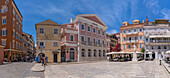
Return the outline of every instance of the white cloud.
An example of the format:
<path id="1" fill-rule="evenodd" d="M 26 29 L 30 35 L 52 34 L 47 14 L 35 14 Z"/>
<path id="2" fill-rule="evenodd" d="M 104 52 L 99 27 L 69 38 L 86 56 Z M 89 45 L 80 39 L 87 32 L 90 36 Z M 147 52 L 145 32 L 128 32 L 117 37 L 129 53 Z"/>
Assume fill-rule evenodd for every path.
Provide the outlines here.
<path id="1" fill-rule="evenodd" d="M 118 31 L 116 30 L 110 30 L 112 31 L 108 31 L 107 34 L 110 34 L 108 35 L 118 33 Z"/>
<path id="2" fill-rule="evenodd" d="M 165 16 L 162 18 L 166 19 L 170 19 L 170 9 L 165 8 L 161 10 L 161 13 Z"/>

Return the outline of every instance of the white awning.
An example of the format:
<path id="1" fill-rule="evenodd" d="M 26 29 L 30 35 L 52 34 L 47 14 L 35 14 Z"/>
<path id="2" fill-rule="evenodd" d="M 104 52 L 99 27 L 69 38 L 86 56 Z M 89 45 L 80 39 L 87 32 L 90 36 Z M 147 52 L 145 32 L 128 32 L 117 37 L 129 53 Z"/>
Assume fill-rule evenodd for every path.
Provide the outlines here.
<path id="1" fill-rule="evenodd" d="M 133 54 L 135 52 L 128 52 L 123 51 L 119 52 L 114 52 L 106 53 L 106 55 L 115 54 Z M 140 52 L 136 51 L 137 54 L 142 54 L 144 53 Z"/>
<path id="2" fill-rule="evenodd" d="M 165 52 L 166 54 L 170 54 L 170 50 Z"/>
<path id="3" fill-rule="evenodd" d="M 148 37 L 151 38 L 155 38 L 160 37 L 158 38 L 166 37 L 164 38 L 170 37 L 170 35 L 152 35 Z"/>

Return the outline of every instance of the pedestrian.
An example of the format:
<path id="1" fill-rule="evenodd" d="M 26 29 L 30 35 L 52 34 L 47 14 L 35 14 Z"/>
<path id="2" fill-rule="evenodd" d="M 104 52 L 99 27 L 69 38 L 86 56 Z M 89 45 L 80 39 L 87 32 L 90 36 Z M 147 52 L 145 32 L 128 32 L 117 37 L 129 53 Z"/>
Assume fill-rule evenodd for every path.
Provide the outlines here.
<path id="1" fill-rule="evenodd" d="M 10 55 L 10 64 L 12 59 Z"/>
<path id="2" fill-rule="evenodd" d="M 45 58 L 41 57 L 42 67 L 44 64 L 44 59 Z"/>
<path id="3" fill-rule="evenodd" d="M 44 67 L 46 64 L 46 57 L 44 57 Z"/>
<path id="4" fill-rule="evenodd" d="M 161 66 L 161 63 L 163 55 L 162 54 L 159 56 L 160 64 Z"/>

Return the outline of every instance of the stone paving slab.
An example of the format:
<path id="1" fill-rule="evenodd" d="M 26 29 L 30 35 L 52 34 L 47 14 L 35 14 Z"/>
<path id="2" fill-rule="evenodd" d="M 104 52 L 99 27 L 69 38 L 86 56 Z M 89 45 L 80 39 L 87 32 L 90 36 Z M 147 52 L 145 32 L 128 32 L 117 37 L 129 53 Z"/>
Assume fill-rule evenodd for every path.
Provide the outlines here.
<path id="1" fill-rule="evenodd" d="M 170 64 L 169 64 L 164 61 L 162 61 L 162 63 L 166 69 L 169 73 L 170 75 Z"/>
<path id="2" fill-rule="evenodd" d="M 31 69 L 31 71 L 38 72 L 43 72 L 45 69 L 46 68 L 39 63 L 36 63 Z"/>
<path id="3" fill-rule="evenodd" d="M 56 65 L 49 65 L 44 69 L 47 70 L 43 73 L 45 74 L 45 78 L 168 78 L 167 74 L 165 72 L 167 71 L 164 71 L 163 66 L 159 66 L 159 65 L 160 64 L 155 61 L 146 61 L 142 62 L 136 62 L 138 63 L 130 62 L 104 62 L 90 63 L 78 64 Z"/>

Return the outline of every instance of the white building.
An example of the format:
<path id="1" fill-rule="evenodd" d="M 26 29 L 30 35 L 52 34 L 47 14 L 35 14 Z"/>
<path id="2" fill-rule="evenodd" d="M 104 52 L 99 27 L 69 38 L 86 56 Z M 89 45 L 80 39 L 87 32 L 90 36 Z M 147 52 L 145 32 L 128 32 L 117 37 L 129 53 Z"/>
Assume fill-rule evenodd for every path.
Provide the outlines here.
<path id="1" fill-rule="evenodd" d="M 145 22 L 145 25 L 143 26 L 144 30 L 144 39 L 145 37 L 144 41 L 146 53 L 146 58 L 158 59 L 159 55 L 160 57 L 162 53 L 164 59 L 165 55 L 165 52 L 169 50 L 170 50 L 170 29 L 169 20 L 167 19 L 155 19 L 155 22 Z"/>

